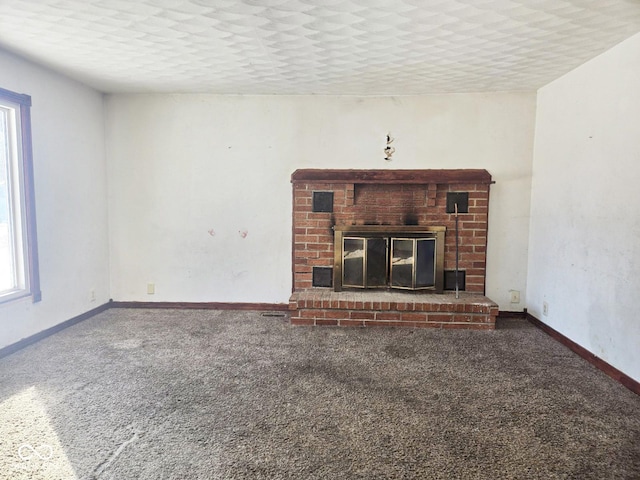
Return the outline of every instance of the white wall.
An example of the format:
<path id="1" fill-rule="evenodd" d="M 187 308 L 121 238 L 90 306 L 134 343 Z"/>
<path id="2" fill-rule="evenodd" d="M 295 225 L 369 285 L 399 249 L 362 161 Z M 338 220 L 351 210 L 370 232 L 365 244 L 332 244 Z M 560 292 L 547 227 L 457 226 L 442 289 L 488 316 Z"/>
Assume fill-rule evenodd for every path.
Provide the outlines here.
<path id="1" fill-rule="evenodd" d="M 535 148 L 533 167 L 532 202 L 529 253 L 527 304 L 530 313 L 636 380 L 640 380 L 640 326 L 637 301 L 640 290 L 640 206 L 638 191 L 640 183 L 640 33 L 541 89 L 538 96 Z M 542 314 L 543 301 L 548 303 L 548 316 Z"/>
<path id="2" fill-rule="evenodd" d="M 0 348 L 20 340 L 107 302 L 109 298 L 108 229 L 105 156 L 104 151 L 104 112 L 102 95 L 80 84 L 0 50 L 0 87 L 31 96 L 33 105 L 31 109 L 39 259 L 42 302 L 34 303 L 27 299 L 0 304 Z M 90 289 L 95 289 L 96 300 L 91 302 Z"/>
<path id="3" fill-rule="evenodd" d="M 287 302 L 291 291 L 291 173 L 298 168 L 427 168 L 487 168 L 497 183 L 491 188 L 487 292 L 505 310 L 522 310 L 525 300 L 530 181 L 535 111 L 535 93 L 521 94 L 478 94 L 408 97 L 318 97 L 179 95 L 107 95 L 107 153 L 109 172 L 112 295 L 115 300 L 165 301 Z M 395 137 L 393 162 L 383 161 L 386 132 Z M 509 304 L 509 289 L 521 290 L 522 304 Z M 156 284 L 156 295 L 146 295 L 147 282 Z"/>

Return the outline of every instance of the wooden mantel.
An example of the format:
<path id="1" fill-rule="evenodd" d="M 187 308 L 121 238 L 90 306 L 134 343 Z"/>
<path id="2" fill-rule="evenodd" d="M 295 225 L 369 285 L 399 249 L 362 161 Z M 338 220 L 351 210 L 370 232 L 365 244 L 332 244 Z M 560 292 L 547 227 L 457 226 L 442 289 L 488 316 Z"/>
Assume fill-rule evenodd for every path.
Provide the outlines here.
<path id="1" fill-rule="evenodd" d="M 290 177 L 293 184 L 305 182 L 327 182 L 336 184 L 345 183 L 366 184 L 370 183 L 383 184 L 465 184 L 469 183 L 480 184 L 493 184 L 491 174 L 485 169 L 434 169 L 406 170 L 368 170 L 346 169 L 297 169 Z"/>

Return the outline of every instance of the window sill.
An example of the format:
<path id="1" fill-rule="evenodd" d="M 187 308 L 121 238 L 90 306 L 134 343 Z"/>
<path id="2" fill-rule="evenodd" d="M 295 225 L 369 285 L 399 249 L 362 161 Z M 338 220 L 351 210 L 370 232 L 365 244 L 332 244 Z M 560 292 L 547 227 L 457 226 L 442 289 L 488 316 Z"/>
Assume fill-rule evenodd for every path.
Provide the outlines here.
<path id="1" fill-rule="evenodd" d="M 19 290 L 5 293 L 0 295 L 0 305 L 7 304 L 16 301 L 31 298 L 33 303 L 39 302 L 41 299 L 41 292 L 30 292 Z"/>

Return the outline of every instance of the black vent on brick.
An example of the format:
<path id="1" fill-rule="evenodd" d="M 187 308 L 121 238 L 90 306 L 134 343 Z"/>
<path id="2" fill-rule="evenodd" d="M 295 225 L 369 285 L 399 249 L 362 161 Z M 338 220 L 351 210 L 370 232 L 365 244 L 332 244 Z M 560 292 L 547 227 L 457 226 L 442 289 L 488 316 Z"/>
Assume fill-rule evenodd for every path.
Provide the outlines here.
<path id="1" fill-rule="evenodd" d="M 312 212 L 333 212 L 333 192 L 327 191 L 314 191 L 313 195 Z"/>
<path id="2" fill-rule="evenodd" d="M 469 192 L 447 192 L 447 196 L 446 213 L 455 213 L 455 205 L 457 202 L 458 208 L 458 213 L 468 213 L 468 206 Z"/>
<path id="3" fill-rule="evenodd" d="M 332 287 L 333 272 L 333 268 L 329 267 L 313 267 L 312 280 L 312 286 L 317 287 Z"/>
<path id="4" fill-rule="evenodd" d="M 444 270 L 444 290 L 455 290 L 455 270 Z M 461 270 L 458 273 L 458 287 L 460 291 L 465 291 L 466 272 Z"/>

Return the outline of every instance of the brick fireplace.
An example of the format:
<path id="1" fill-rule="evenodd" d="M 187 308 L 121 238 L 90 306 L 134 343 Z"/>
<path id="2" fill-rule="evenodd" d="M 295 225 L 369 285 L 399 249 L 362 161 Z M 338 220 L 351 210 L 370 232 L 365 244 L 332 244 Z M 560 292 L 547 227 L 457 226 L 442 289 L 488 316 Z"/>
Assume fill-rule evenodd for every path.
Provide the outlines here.
<path id="1" fill-rule="evenodd" d="M 291 178 L 293 186 L 293 292 L 290 300 L 291 322 L 298 325 L 398 326 L 493 329 L 498 311 L 497 305 L 485 296 L 486 254 L 490 175 L 486 170 L 328 170 L 307 169 L 294 171 Z M 370 242 L 374 247 L 388 245 L 389 253 L 376 253 L 382 259 L 375 264 L 377 281 L 370 287 L 365 280 L 361 285 L 346 279 L 345 274 L 347 254 L 342 250 L 345 239 L 352 245 L 364 245 L 359 252 Z M 396 243 L 410 249 L 422 248 L 432 256 L 427 262 L 429 282 L 408 287 L 391 280 L 399 255 L 391 250 Z M 458 271 L 457 284 L 459 295 L 453 293 L 456 283 L 456 250 Z M 456 210 L 458 244 L 456 248 Z M 387 283 L 380 281 L 387 274 Z M 366 263 L 359 269 L 366 271 Z"/>

